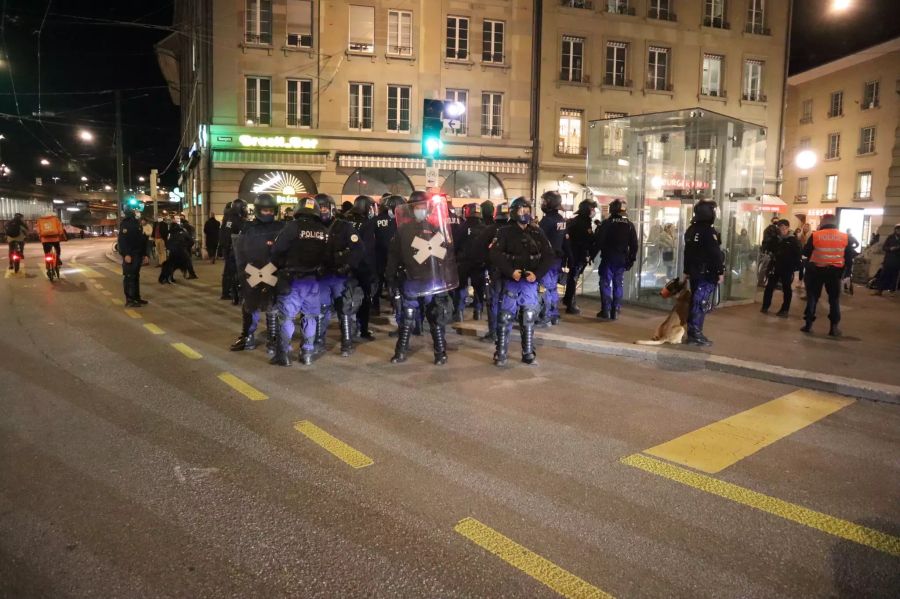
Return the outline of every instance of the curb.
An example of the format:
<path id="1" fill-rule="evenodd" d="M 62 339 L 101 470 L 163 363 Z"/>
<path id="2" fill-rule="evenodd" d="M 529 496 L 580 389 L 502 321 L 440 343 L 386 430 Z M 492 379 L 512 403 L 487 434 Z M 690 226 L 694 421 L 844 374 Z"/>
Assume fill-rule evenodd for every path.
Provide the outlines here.
<path id="1" fill-rule="evenodd" d="M 605 340 L 580 338 L 541 332 L 535 337 L 545 345 L 604 355 L 609 355 L 639 360 L 669 367 L 676 367 L 687 370 L 698 370 L 703 369 L 843 395 L 865 400 L 889 403 L 900 405 L 900 386 L 891 385 L 803 370 L 786 368 L 764 363 L 702 353 L 687 352 L 658 346 L 645 346 Z M 452 326 L 459 333 L 465 335 L 481 335 L 485 330 L 471 325 L 456 323 Z"/>

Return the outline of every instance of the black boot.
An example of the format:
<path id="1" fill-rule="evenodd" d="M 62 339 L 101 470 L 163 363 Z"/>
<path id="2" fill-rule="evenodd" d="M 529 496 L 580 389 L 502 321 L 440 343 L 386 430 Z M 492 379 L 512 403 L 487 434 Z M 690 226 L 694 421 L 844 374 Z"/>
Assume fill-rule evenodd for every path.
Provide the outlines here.
<path id="1" fill-rule="evenodd" d="M 298 358 L 301 364 L 306 365 L 311 365 L 313 361 L 314 355 L 314 350 L 310 350 L 303 348 L 301 348 Z"/>
<path id="2" fill-rule="evenodd" d="M 602 305 L 601 311 L 596 314 L 597 318 L 606 320 L 610 320 L 611 315 L 610 310 L 606 305 Z"/>
<path id="3" fill-rule="evenodd" d="M 618 308 L 614 306 L 610 308 L 609 313 L 609 319 L 615 321 L 613 320 L 617 320 L 618 316 Z"/>
<path id="4" fill-rule="evenodd" d="M 352 315 L 341 314 L 339 317 L 340 321 L 341 345 L 341 357 L 348 357 L 353 353 L 352 330 Z"/>
<path id="5" fill-rule="evenodd" d="M 806 320 L 804 325 L 800 330 L 805 333 L 810 333 L 812 329 L 812 321 L 810 320 Z"/>
<path id="6" fill-rule="evenodd" d="M 700 331 L 698 331 L 694 333 L 689 332 L 687 336 L 686 343 L 690 345 L 703 346 L 709 346 L 713 343 Z"/>
<path id="7" fill-rule="evenodd" d="M 252 350 L 256 348 L 256 342 L 254 334 L 249 332 L 252 325 L 252 314 L 247 312 L 242 312 L 242 331 L 240 336 L 230 347 L 230 351 L 237 351 Z"/>
<path id="8" fill-rule="evenodd" d="M 412 327 L 412 323 L 409 319 L 405 319 L 399 326 L 396 346 L 394 355 L 391 359 L 391 363 L 397 364 L 405 362 L 408 356 L 410 335 Z"/>
<path id="9" fill-rule="evenodd" d="M 567 307 L 566 309 L 566 313 L 568 314 L 577 315 L 581 313 L 580 309 L 573 300 Z"/>
<path id="10" fill-rule="evenodd" d="M 442 365 L 447 363 L 446 333 L 444 325 L 433 323 L 431 325 L 431 333 L 433 341 L 434 355 L 434 363 L 437 365 Z"/>
<path id="11" fill-rule="evenodd" d="M 536 355 L 534 345 L 534 325 L 523 324 L 521 332 L 522 356 L 522 362 L 531 365 L 536 364 Z"/>
<path id="12" fill-rule="evenodd" d="M 266 351 L 269 356 L 274 356 L 276 352 L 276 348 L 278 344 L 278 334 L 277 313 L 271 310 L 266 312 L 266 325 L 267 329 L 266 338 Z"/>
<path id="13" fill-rule="evenodd" d="M 276 347 L 275 355 L 270 359 L 269 363 L 273 365 L 288 367 L 292 364 L 290 357 L 289 351 L 285 351 L 281 344 Z"/>
<path id="14" fill-rule="evenodd" d="M 473 320 L 478 321 L 480 321 L 482 317 L 482 308 L 478 307 L 477 307 L 473 309 Z"/>
<path id="15" fill-rule="evenodd" d="M 495 366 L 506 366 L 508 359 L 508 354 L 509 334 L 505 325 L 500 324 L 496 332 L 496 350 L 493 358 Z"/>
<path id="16" fill-rule="evenodd" d="M 454 322 L 462 322 L 464 318 L 464 307 L 459 307 L 454 310 L 453 321 Z"/>
<path id="17" fill-rule="evenodd" d="M 828 335 L 834 337 L 838 337 L 842 336 L 842 333 L 837 323 L 831 323 L 830 328 Z"/>
<path id="18" fill-rule="evenodd" d="M 325 353 L 326 349 L 326 339 L 325 314 L 320 314 L 316 316 L 316 324 L 314 346 L 314 354 L 320 354 Z"/>

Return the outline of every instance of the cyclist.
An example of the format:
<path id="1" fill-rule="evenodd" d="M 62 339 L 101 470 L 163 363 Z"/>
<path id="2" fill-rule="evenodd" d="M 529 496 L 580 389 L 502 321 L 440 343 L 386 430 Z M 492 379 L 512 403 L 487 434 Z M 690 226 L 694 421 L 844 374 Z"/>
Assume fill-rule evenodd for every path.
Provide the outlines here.
<path id="1" fill-rule="evenodd" d="M 63 225 L 57 216 L 53 215 L 46 215 L 48 216 L 39 217 L 37 223 L 37 229 L 43 249 L 45 255 L 50 253 L 51 248 L 56 249 L 57 263 L 58 266 L 62 267 L 60 241 L 68 241 Z"/>
<path id="2" fill-rule="evenodd" d="M 5 231 L 9 245 L 9 270 L 14 270 L 13 256 L 17 245 L 21 256 L 24 260 L 24 245 L 28 228 L 24 221 L 22 213 L 16 213 L 13 219 L 6 224 Z"/>

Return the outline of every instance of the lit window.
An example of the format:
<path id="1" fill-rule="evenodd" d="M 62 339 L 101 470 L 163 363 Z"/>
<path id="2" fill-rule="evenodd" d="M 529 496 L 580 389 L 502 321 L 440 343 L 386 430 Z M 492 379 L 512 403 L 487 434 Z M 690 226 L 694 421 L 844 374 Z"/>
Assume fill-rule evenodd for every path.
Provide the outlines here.
<path id="1" fill-rule="evenodd" d="M 288 0 L 287 7 L 287 28 L 286 45 L 291 47 L 312 48 L 313 44 L 312 27 L 312 11 L 311 0 Z"/>
<path id="2" fill-rule="evenodd" d="M 744 76 L 744 84 L 743 99 L 748 101 L 761 102 L 766 102 L 766 96 L 762 93 L 764 61 L 752 59 L 745 61 Z"/>
<path id="3" fill-rule="evenodd" d="M 583 119 L 583 110 L 571 109 L 562 109 L 560 113 L 559 124 L 558 153 L 563 154 L 567 154 L 580 155 L 584 153 L 584 149 L 581 144 L 582 127 Z"/>
<path id="4" fill-rule="evenodd" d="M 826 175 L 826 191 L 824 195 L 823 200 L 828 201 L 836 201 L 838 192 L 838 175 Z"/>
<path id="5" fill-rule="evenodd" d="M 872 171 L 865 171 L 857 173 L 857 181 L 855 199 L 860 200 L 871 200 L 872 184 Z"/>
<path id="6" fill-rule="evenodd" d="M 723 96 L 722 79 L 724 57 L 720 55 L 705 54 L 703 60 L 703 76 L 701 90 L 702 95 L 718 97 Z"/>

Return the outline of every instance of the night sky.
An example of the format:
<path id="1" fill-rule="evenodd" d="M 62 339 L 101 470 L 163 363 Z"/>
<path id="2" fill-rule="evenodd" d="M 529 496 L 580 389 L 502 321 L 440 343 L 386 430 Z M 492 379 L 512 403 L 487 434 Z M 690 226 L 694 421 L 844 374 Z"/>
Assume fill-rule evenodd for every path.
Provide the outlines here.
<path id="1" fill-rule="evenodd" d="M 0 132 L 7 138 L 2 141 L 2 160 L 13 170 L 14 181 L 33 182 L 35 175 L 77 181 L 83 173 L 92 180 L 114 180 L 113 138 L 114 110 L 111 95 L 92 92 L 122 88 L 125 155 L 131 158 L 133 181 L 154 167 L 163 170 L 175 154 L 179 138 L 179 111 L 171 102 L 153 52 L 153 44 L 171 32 L 173 2 L 165 0 L 2 0 L 3 37 L 0 51 L 5 51 L 9 61 L 0 71 Z M 839 17 L 827 10 L 832 0 L 795 0 L 791 72 L 799 72 L 900 35 L 900 0 L 854 0 L 855 7 Z M 83 126 L 97 135 L 92 145 L 81 142 L 75 135 Z M 174 186 L 176 176 L 174 167 L 162 178 L 166 185 Z M 38 94 L 38 30 L 41 50 L 40 98 Z M 37 120 L 39 100 L 42 111 L 57 113 Z M 41 167 L 38 160 L 45 157 L 52 161 L 51 167 Z M 75 161 L 77 171 L 65 168 Z"/>

